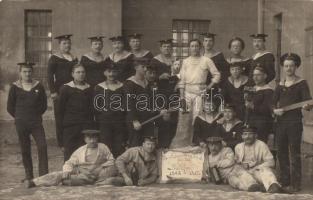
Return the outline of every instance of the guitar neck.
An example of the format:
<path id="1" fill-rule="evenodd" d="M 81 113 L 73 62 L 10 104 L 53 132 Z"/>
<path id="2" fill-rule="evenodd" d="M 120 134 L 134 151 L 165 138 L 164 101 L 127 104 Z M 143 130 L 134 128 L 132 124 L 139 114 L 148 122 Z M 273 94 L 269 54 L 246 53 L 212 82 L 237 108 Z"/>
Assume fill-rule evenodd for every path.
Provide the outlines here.
<path id="1" fill-rule="evenodd" d="M 313 100 L 309 100 L 305 101 L 289 105 L 281 108 L 282 109 L 285 111 L 288 111 L 296 109 L 301 108 L 305 105 L 313 105 Z"/>

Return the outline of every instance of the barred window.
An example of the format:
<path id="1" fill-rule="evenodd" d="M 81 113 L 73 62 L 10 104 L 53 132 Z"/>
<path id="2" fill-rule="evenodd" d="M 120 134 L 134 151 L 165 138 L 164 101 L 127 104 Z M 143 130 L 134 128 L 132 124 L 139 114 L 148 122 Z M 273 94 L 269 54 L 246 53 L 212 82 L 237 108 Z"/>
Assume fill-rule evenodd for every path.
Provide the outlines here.
<path id="1" fill-rule="evenodd" d="M 51 10 L 25 10 L 25 57 L 27 61 L 36 63 L 34 70 L 34 75 L 35 79 L 40 80 L 45 86 L 47 83 L 47 66 L 48 60 L 51 55 L 52 49 L 52 14 Z"/>
<path id="2" fill-rule="evenodd" d="M 209 31 L 210 20 L 188 20 L 174 19 L 172 23 L 173 48 L 173 56 L 176 58 L 181 59 L 186 58 L 189 54 L 188 42 L 192 39 L 198 38 L 199 39 L 200 34 Z"/>

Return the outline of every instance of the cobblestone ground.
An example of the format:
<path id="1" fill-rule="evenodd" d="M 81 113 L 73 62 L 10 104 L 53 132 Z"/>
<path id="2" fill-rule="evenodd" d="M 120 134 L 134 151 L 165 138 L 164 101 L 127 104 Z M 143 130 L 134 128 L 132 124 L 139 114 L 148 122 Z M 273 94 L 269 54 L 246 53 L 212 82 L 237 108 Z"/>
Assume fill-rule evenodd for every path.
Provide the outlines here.
<path id="1" fill-rule="evenodd" d="M 10 145 L 1 143 L 0 154 L 0 200 L 22 200 L 26 199 L 33 200 L 50 200 L 61 199 L 72 200 L 87 200 L 85 199 L 95 200 L 99 199 L 104 200 L 114 199 L 127 200 L 133 200 L 142 199 L 146 200 L 161 199 L 171 200 L 169 199 L 182 200 L 215 199 L 224 200 L 237 199 L 252 200 L 256 199 L 265 200 L 275 199 L 292 200 L 313 199 L 313 191 L 312 185 L 307 184 L 301 194 L 291 195 L 279 194 L 252 193 L 237 191 L 231 188 L 227 185 L 218 186 L 210 184 L 157 184 L 147 187 L 123 187 L 101 186 L 69 187 L 62 186 L 25 189 L 19 181 L 24 178 L 24 172 L 21 160 L 20 151 L 17 145 Z M 49 157 L 49 172 L 60 170 L 63 163 L 63 158 L 62 153 L 53 142 L 49 142 L 49 147 L 48 151 Z M 33 147 L 34 172 L 37 173 L 37 163 L 36 148 Z"/>

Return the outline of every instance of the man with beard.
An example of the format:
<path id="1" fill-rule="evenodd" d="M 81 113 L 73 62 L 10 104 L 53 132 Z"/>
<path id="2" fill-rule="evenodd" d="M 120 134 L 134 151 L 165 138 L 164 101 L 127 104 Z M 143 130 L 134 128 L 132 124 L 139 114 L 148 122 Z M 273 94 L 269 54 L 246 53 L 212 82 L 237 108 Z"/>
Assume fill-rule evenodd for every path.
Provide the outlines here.
<path id="1" fill-rule="evenodd" d="M 238 144 L 235 148 L 235 157 L 236 163 L 248 171 L 254 178 L 258 183 L 263 185 L 266 191 L 270 193 L 276 193 L 281 192 L 281 187 L 279 184 L 273 171 L 275 164 L 273 156 L 267 145 L 262 141 L 257 139 L 257 133 L 255 128 L 251 127 L 244 128 L 242 136 L 243 142 Z"/>

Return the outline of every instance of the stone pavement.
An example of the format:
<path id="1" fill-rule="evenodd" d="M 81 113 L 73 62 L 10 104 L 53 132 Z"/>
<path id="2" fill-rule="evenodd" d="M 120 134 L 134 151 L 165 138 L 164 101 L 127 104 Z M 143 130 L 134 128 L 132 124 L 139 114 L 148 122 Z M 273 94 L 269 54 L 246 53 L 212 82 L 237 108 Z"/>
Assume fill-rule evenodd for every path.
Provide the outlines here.
<path id="1" fill-rule="evenodd" d="M 60 186 L 56 187 L 27 189 L 15 188 L 0 190 L 0 199 L 5 200 L 53 200 L 57 199 L 78 200 L 84 200 L 88 199 L 97 200 L 108 200 L 112 199 L 117 200 L 159 200 L 163 199 L 168 200 L 174 199 L 185 200 L 193 200 L 204 199 L 208 200 L 212 199 L 225 200 L 235 199 L 254 200 L 254 199 L 261 200 L 296 200 L 306 200 L 313 199 L 313 195 L 307 194 L 300 194 L 294 195 L 280 194 L 252 193 L 237 191 L 230 191 L 226 192 L 220 189 L 209 189 L 209 186 L 198 185 L 197 188 L 186 188 L 188 185 L 168 185 L 144 187 L 136 187 L 132 186 L 128 187 L 98 186 L 72 187 Z M 194 183 L 192 187 L 196 187 Z M 219 187 L 225 187 L 224 185 Z"/>
<path id="2" fill-rule="evenodd" d="M 74 200 L 99 199 L 106 200 L 113 199 L 130 200 L 145 199 L 143 200 L 164 199 L 168 200 L 173 199 L 181 200 L 214 199 L 224 200 L 237 199 L 252 200 L 256 199 L 265 200 L 271 199 L 296 200 L 313 199 L 313 193 L 312 182 L 305 184 L 301 193 L 296 195 L 276 194 L 252 193 L 237 191 L 226 185 L 219 186 L 211 184 L 155 184 L 148 187 L 123 187 L 101 186 L 69 187 L 64 186 L 35 188 L 27 189 L 23 188 L 20 180 L 24 178 L 24 172 L 21 160 L 20 151 L 18 145 L 0 143 L 0 199 L 3 200 L 51 200 L 59 199 Z M 48 141 L 49 167 L 49 172 L 61 170 L 63 159 L 62 153 L 56 145 L 54 141 Z M 37 160 L 36 149 L 33 145 L 32 152 L 33 150 L 34 173 L 37 174 Z"/>

